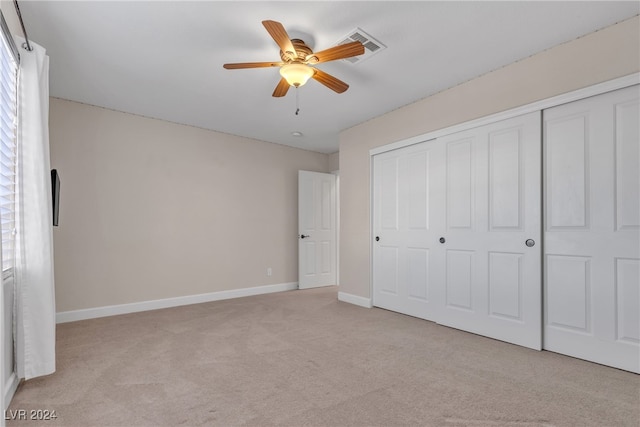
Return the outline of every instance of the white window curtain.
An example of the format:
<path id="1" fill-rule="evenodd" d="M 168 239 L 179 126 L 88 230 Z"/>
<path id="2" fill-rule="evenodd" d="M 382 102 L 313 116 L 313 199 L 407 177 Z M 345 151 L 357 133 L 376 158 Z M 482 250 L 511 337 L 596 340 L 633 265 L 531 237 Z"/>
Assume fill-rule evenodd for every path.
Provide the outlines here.
<path id="1" fill-rule="evenodd" d="M 52 224 L 52 194 L 50 178 L 49 135 L 48 121 L 49 103 L 49 59 L 44 48 L 31 41 L 32 51 L 20 49 L 19 97 L 18 134 L 18 167 L 16 265 L 15 321 L 16 371 L 19 378 L 29 379 L 53 373 L 55 369 L 55 305 Z M 25 40 L 16 36 L 16 44 L 21 47 Z"/>

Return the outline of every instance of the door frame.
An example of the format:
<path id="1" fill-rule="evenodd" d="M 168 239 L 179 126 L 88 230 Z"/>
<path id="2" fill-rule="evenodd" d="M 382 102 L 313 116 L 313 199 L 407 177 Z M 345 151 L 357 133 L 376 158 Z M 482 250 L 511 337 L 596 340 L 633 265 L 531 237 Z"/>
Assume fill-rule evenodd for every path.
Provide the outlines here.
<path id="1" fill-rule="evenodd" d="M 340 287 L 340 169 L 329 172 L 336 176 L 335 185 L 335 204 L 336 226 L 336 231 L 335 235 L 336 243 L 335 259 L 336 271 L 336 286 Z"/>

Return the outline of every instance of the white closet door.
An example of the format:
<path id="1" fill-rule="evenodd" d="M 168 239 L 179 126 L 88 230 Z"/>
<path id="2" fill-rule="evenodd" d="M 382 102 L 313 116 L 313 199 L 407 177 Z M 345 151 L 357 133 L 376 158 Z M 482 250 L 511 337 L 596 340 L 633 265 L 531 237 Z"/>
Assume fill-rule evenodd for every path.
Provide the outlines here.
<path id="1" fill-rule="evenodd" d="M 640 183 L 639 86 L 635 86 L 549 109 L 544 112 L 545 192 L 545 281 L 544 348 L 549 350 L 640 373 L 640 253 Z"/>
<path id="2" fill-rule="evenodd" d="M 438 265 L 434 259 L 433 242 L 437 233 L 432 226 L 442 221 L 438 218 L 438 206 L 442 204 L 437 189 L 441 184 L 443 172 L 434 143 L 429 141 L 374 156 L 373 172 L 373 302 L 375 306 L 430 320 L 436 320 L 436 310 L 434 302 L 434 284 L 440 279 L 433 274 Z"/>
<path id="3" fill-rule="evenodd" d="M 444 281 L 439 283 L 442 308 L 438 323 L 536 349 L 541 349 L 541 131 L 540 112 L 526 115 L 439 138 L 437 143 L 443 145 L 444 159 L 440 160 L 446 165 L 446 179 L 438 184 L 445 193 L 445 218 L 440 247 L 443 252 Z"/>

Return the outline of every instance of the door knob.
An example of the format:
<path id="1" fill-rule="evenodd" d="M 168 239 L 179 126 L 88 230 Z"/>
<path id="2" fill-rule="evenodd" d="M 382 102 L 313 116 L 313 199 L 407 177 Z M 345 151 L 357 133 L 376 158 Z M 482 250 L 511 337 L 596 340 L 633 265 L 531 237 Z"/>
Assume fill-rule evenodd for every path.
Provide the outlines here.
<path id="1" fill-rule="evenodd" d="M 302 239 L 310 237 L 310 235 L 306 235 L 302 234 L 303 235 L 300 235 L 301 240 Z"/>
<path id="2" fill-rule="evenodd" d="M 446 240 L 445 239 L 444 237 L 440 237 L 439 240 L 440 243 L 444 244 Z"/>
<path id="3" fill-rule="evenodd" d="M 535 245 L 535 241 L 532 239 L 528 239 L 525 241 L 525 245 L 528 247 L 533 247 Z"/>
<path id="4" fill-rule="evenodd" d="M 378 237 L 377 235 L 375 238 L 376 241 L 379 241 L 380 239 L 379 235 Z"/>

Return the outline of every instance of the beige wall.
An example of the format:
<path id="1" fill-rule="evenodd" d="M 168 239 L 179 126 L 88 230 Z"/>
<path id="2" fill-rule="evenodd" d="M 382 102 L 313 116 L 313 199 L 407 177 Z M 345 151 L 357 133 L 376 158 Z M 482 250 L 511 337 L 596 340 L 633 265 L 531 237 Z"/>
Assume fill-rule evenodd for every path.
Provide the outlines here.
<path id="1" fill-rule="evenodd" d="M 51 167 L 59 170 L 61 182 L 60 225 L 54 228 L 56 298 L 57 312 L 297 281 L 297 170 L 329 172 L 327 155 L 146 118 L 54 98 L 50 104 Z M 267 267 L 273 268 L 273 277 L 266 276 Z"/>
<path id="2" fill-rule="evenodd" d="M 341 133 L 339 155 L 341 184 L 340 281 L 341 291 L 366 298 L 370 298 L 370 149 L 530 103 L 536 101 L 640 71 L 640 20 L 636 17 L 624 22 L 561 45 L 487 74 L 345 131 Z"/>
<path id="3" fill-rule="evenodd" d="M 329 157 L 329 168 L 331 172 L 338 171 L 339 169 L 339 152 L 335 152 L 337 153 L 330 154 Z"/>

